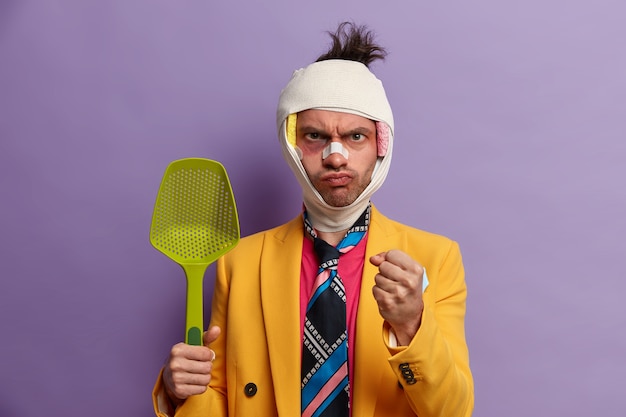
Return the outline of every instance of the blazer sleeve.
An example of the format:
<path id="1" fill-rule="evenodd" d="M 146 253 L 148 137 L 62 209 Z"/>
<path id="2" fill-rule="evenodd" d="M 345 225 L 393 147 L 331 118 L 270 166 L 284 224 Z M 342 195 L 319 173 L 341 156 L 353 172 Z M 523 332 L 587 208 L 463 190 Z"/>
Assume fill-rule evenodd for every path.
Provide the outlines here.
<path id="1" fill-rule="evenodd" d="M 421 417 L 445 416 L 450 417 L 471 417 L 474 405 L 474 395 L 473 380 L 469 365 L 469 356 L 465 337 L 464 322 L 467 292 L 461 255 L 458 245 L 455 241 L 449 241 L 448 249 L 440 259 L 430 260 L 430 264 L 426 266 L 430 282 L 424 293 L 424 306 L 421 325 L 416 335 L 408 347 L 395 348 L 386 345 L 392 355 L 389 362 L 401 385 L 412 410 Z M 383 336 L 386 344 L 389 336 L 389 325 L 384 323 Z"/>

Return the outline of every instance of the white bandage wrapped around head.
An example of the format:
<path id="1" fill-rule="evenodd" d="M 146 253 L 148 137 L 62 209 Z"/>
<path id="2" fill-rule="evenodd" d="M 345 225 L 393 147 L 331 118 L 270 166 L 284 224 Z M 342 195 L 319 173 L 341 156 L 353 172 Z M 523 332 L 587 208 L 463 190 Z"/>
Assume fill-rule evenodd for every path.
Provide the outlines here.
<path id="1" fill-rule="evenodd" d="M 349 228 L 366 208 L 371 196 L 383 183 L 387 175 L 392 155 L 393 133 L 394 128 L 393 115 L 381 81 L 362 63 L 348 60 L 324 60 L 295 71 L 291 79 L 280 95 L 277 112 L 278 135 L 284 157 L 293 171 L 303 190 L 303 200 L 313 227 L 320 231 L 332 232 Z M 287 120 L 289 116 L 308 109 L 320 109 L 355 114 L 375 121 L 377 126 L 378 152 L 379 157 L 369 185 L 353 203 L 345 207 L 335 207 L 328 205 L 310 181 L 300 160 L 295 144 L 295 126 L 290 126 L 291 134 L 287 133 Z"/>

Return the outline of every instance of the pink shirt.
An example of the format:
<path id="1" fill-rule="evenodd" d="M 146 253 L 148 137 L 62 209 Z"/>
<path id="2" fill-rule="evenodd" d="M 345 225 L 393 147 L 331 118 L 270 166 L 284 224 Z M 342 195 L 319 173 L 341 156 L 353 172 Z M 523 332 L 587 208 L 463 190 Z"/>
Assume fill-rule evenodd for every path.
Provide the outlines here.
<path id="1" fill-rule="evenodd" d="M 348 351 L 349 379 L 352 393 L 352 382 L 354 378 L 354 349 L 356 333 L 356 319 L 364 260 L 368 234 L 361 239 L 358 245 L 348 252 L 341 255 L 338 265 L 338 273 L 343 282 L 346 291 L 348 339 Z M 319 262 L 314 251 L 312 238 L 305 234 L 303 246 L 301 272 L 300 299 L 300 318 L 301 336 L 303 336 L 306 308 L 317 273 L 319 266 Z"/>

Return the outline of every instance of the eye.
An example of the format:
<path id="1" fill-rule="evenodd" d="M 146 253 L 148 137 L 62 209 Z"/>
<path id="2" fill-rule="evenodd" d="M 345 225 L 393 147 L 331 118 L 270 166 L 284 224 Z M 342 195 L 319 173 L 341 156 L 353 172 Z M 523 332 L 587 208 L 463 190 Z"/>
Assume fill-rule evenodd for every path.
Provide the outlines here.
<path id="1" fill-rule="evenodd" d="M 313 140 L 317 140 L 321 138 L 320 134 L 316 132 L 310 132 L 305 135 L 306 138 Z"/>
<path id="2" fill-rule="evenodd" d="M 360 133 L 354 133 L 352 136 L 352 140 L 355 141 L 361 141 L 365 139 L 365 135 L 364 135 Z"/>

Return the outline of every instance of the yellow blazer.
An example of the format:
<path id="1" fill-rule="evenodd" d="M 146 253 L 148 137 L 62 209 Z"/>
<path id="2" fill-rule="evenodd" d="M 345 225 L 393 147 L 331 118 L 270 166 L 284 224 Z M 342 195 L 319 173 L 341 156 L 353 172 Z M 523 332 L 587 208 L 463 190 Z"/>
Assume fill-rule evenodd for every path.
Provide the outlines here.
<path id="1" fill-rule="evenodd" d="M 406 226 L 389 219 L 373 208 L 366 253 L 357 317 L 353 390 L 353 417 L 392 417 L 409 416 L 430 417 L 466 417 L 471 415 L 474 404 L 474 391 L 464 330 L 466 290 L 463 267 L 458 245 L 449 239 Z M 223 331 L 211 348 L 216 352 L 211 382 L 206 393 L 188 398 L 176 411 L 176 416 L 241 417 L 296 417 L 300 415 L 300 361 L 301 349 L 299 287 L 303 233 L 302 218 L 298 217 L 283 225 L 242 239 L 237 247 L 218 261 L 217 274 L 210 325 L 219 325 Z M 429 284 L 424 293 L 424 310 L 420 329 L 409 347 L 391 347 L 388 343 L 388 328 L 381 317 L 371 291 L 377 270 L 368 260 L 370 256 L 391 249 L 404 250 L 427 269 Z M 170 413 L 159 376 L 153 395 L 155 410 L 160 417 Z"/>

